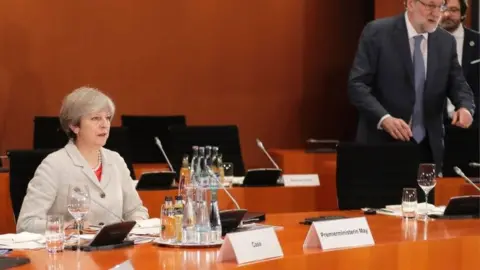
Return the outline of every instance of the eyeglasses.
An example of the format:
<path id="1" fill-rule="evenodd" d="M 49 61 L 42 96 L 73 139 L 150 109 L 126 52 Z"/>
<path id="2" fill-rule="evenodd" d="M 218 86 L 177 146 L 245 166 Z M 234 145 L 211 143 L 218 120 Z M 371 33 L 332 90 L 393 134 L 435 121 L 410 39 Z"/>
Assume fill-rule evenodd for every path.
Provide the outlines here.
<path id="1" fill-rule="evenodd" d="M 446 7 L 442 12 L 457 13 L 461 12 L 460 11 L 460 9 L 455 7 L 446 8 L 448 7 Z"/>
<path id="2" fill-rule="evenodd" d="M 439 10 L 439 11 L 443 12 L 448 9 L 447 8 L 445 4 L 440 5 L 430 4 L 425 3 L 421 0 L 417 0 L 417 2 L 421 3 L 424 7 L 431 11 Z"/>

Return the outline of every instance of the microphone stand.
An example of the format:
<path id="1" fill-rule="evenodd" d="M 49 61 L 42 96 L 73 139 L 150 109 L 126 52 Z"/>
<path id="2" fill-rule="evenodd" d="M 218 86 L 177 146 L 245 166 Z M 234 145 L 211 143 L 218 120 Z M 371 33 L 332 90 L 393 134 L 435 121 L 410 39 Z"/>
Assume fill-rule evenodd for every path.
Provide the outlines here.
<path id="1" fill-rule="evenodd" d="M 455 166 L 454 169 L 455 173 L 464 179 L 476 189 L 480 192 L 480 187 L 479 187 L 471 180 L 467 177 L 459 167 Z"/>
<path id="2" fill-rule="evenodd" d="M 257 145 L 267 157 L 277 170 L 283 171 L 282 170 L 273 159 L 265 148 L 262 142 L 257 138 L 256 141 Z M 284 184 L 283 176 L 281 174 L 279 178 L 277 181 L 278 184 Z"/>

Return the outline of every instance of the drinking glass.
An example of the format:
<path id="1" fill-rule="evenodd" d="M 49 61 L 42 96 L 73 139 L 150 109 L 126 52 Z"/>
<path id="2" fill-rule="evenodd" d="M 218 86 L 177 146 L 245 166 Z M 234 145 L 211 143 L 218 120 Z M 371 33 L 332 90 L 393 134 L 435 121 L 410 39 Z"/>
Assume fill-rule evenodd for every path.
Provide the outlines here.
<path id="1" fill-rule="evenodd" d="M 234 167 L 233 163 L 229 162 L 224 162 L 222 166 L 223 166 L 223 170 L 224 180 L 223 182 L 225 187 L 231 187 L 233 183 L 234 175 Z"/>
<path id="2" fill-rule="evenodd" d="M 196 204 L 197 208 L 196 209 L 195 228 L 195 232 L 197 237 L 196 242 L 202 244 L 210 243 L 209 242 L 211 228 L 209 212 L 207 201 L 207 194 L 208 188 L 200 187 L 196 189 Z"/>
<path id="3" fill-rule="evenodd" d="M 191 185 L 186 188 L 186 194 L 187 194 L 184 207 L 184 211 L 182 221 L 182 243 L 195 243 L 196 239 L 195 234 L 196 215 L 195 210 L 196 203 L 194 200 L 194 189 Z"/>
<path id="4" fill-rule="evenodd" d="M 69 187 L 67 201 L 67 208 L 69 212 L 75 220 L 77 224 L 78 238 L 77 246 L 81 245 L 80 244 L 80 225 L 85 217 L 88 213 L 90 208 L 90 198 L 88 186 L 84 185 L 70 185 Z"/>
<path id="5" fill-rule="evenodd" d="M 425 163 L 419 165 L 418 173 L 417 177 L 417 181 L 420 187 L 421 187 L 425 194 L 425 219 L 429 218 L 428 217 L 428 195 L 431 190 L 435 187 L 436 183 L 436 171 L 435 164 Z"/>
<path id="6" fill-rule="evenodd" d="M 416 188 L 405 188 L 403 189 L 402 202 L 402 214 L 404 218 L 413 218 L 416 216 L 417 206 L 417 192 Z"/>
<path id="7" fill-rule="evenodd" d="M 62 270 L 64 269 L 63 260 L 63 253 L 49 253 L 48 260 L 48 265 L 46 268 L 46 269 L 51 270 Z"/>
<path id="8" fill-rule="evenodd" d="M 417 228 L 417 224 L 418 224 L 416 219 L 403 219 L 402 224 L 402 230 L 404 234 L 404 239 L 407 240 L 415 241 L 417 238 L 418 229 Z"/>
<path id="9" fill-rule="evenodd" d="M 48 215 L 46 219 L 46 231 L 45 229 L 46 247 L 47 251 L 50 253 L 62 252 L 64 249 L 64 243 L 65 237 L 63 216 L 59 215 Z"/>

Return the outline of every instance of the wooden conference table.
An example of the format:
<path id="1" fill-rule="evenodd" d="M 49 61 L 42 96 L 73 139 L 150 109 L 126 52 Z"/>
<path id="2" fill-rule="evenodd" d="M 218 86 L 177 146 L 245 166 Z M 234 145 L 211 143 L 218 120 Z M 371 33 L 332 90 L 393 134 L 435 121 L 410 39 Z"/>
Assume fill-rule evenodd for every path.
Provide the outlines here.
<path id="1" fill-rule="evenodd" d="M 253 188 L 233 187 L 230 191 L 241 207 L 255 212 L 278 213 L 337 210 L 335 175 L 335 154 L 309 154 L 299 150 L 279 150 L 279 152 L 272 151 L 274 156 L 287 174 L 292 173 L 315 173 L 319 174 L 321 186 L 315 187 L 263 187 Z M 435 200 L 437 205 L 446 205 L 452 196 L 479 194 L 474 188 L 460 178 L 440 178 L 435 189 Z M 11 205 L 9 190 L 9 178 L 8 173 L 0 173 L 0 212 L 2 216 L 0 220 L 0 234 L 15 232 L 15 225 Z M 152 217 L 158 217 L 160 212 L 160 206 L 166 196 L 176 196 L 176 190 L 160 190 L 158 191 L 138 191 L 141 198 Z M 150 171 L 163 170 L 167 168 L 165 164 L 134 164 L 136 175 L 140 175 L 144 172 Z M 220 209 L 231 209 L 235 207 L 233 203 L 224 192 L 220 190 L 219 197 Z"/>
<path id="2" fill-rule="evenodd" d="M 427 222 L 410 220 L 408 222 L 399 217 L 377 215 L 366 216 L 375 242 L 373 246 L 331 251 L 323 251 L 319 249 L 303 249 L 303 243 L 309 227 L 298 223 L 306 217 L 324 215 L 363 216 L 358 211 L 347 212 L 274 214 L 267 215 L 267 224 L 283 226 L 283 230 L 278 230 L 277 234 L 285 257 L 244 265 L 241 269 L 329 269 L 333 270 L 348 269 L 390 269 L 436 269 L 477 269 L 480 264 L 480 220 L 435 220 Z M 160 247 L 153 244 L 144 244 L 133 247 L 107 251 L 87 252 L 66 251 L 51 257 L 45 250 L 29 251 L 14 251 L 10 256 L 27 256 L 32 263 L 15 269 L 108 269 L 129 259 L 135 269 L 232 269 L 237 267 L 236 262 L 217 263 L 216 258 L 220 248 L 198 249 L 184 249 Z"/>

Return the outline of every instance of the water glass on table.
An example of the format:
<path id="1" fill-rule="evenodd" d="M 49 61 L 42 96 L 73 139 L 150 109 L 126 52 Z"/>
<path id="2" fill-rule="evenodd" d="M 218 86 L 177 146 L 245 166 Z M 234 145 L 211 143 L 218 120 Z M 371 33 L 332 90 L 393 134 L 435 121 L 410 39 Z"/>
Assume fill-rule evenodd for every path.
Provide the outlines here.
<path id="1" fill-rule="evenodd" d="M 416 217 L 417 205 L 418 202 L 417 197 L 417 192 L 416 188 L 405 188 L 403 189 L 402 200 L 402 216 L 405 218 L 414 218 Z"/>
<path id="2" fill-rule="evenodd" d="M 77 225 L 77 232 L 78 234 L 77 249 L 80 245 L 80 238 L 81 230 L 80 232 L 82 222 L 85 217 L 88 213 L 90 208 L 90 195 L 89 191 L 88 186 L 84 185 L 70 185 L 69 187 L 67 201 L 67 209 L 74 219 Z"/>
<path id="3" fill-rule="evenodd" d="M 45 234 L 46 244 L 46 248 L 49 253 L 53 253 L 62 252 L 64 249 L 65 236 L 63 216 L 59 215 L 48 215 L 46 221 L 46 229 Z"/>

